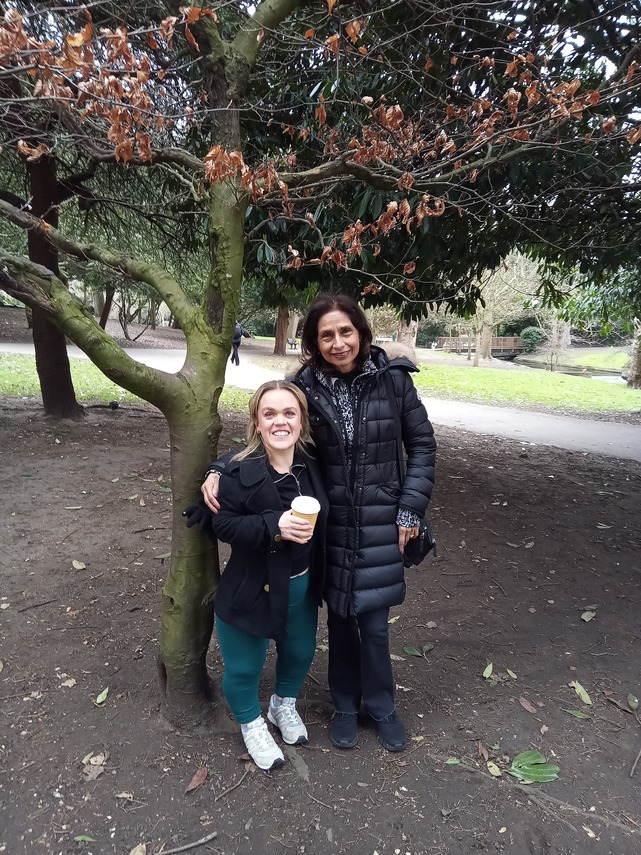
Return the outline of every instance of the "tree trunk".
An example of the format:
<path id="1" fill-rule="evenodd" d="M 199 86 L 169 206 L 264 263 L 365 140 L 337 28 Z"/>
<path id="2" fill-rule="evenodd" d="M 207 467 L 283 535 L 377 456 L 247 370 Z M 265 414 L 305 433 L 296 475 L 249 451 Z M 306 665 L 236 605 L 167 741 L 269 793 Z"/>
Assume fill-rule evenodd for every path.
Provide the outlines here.
<path id="1" fill-rule="evenodd" d="M 634 318 L 634 335 L 631 352 L 631 357 L 628 375 L 628 385 L 637 389 L 641 389 L 641 319 Z"/>
<path id="2" fill-rule="evenodd" d="M 179 417 L 168 415 L 171 455 L 171 473 L 173 508 L 173 522 L 170 569 L 162 593 L 162 632 L 158 662 L 162 693 L 162 706 L 165 717 L 179 727 L 190 726 L 210 720 L 215 712 L 212 706 L 213 690 L 206 670 L 206 658 L 213 626 L 213 602 L 219 579 L 219 563 L 217 545 L 195 527 L 188 529 L 181 515 L 184 508 L 193 503 L 198 495 L 202 479 L 203 461 L 209 461 L 215 453 L 221 422 L 216 415 L 213 426 L 210 410 L 212 394 L 209 390 L 194 404 L 182 407 Z"/>
<path id="3" fill-rule="evenodd" d="M 273 355 L 278 356 L 286 356 L 287 332 L 289 321 L 289 310 L 287 304 L 281 304 L 278 308 L 275 336 L 275 342 Z"/>
<path id="4" fill-rule="evenodd" d="M 484 320 L 480 332 L 480 341 L 479 345 L 480 351 L 479 357 L 484 360 L 492 360 L 492 337 L 494 325 L 491 320 Z"/>
<path id="5" fill-rule="evenodd" d="M 33 308 L 33 336 L 36 366 L 46 415 L 57 418 L 78 418 L 84 415 L 84 410 L 77 401 L 72 381 L 64 334 L 48 320 L 40 310 Z M 54 226 L 58 225 L 57 202 L 57 176 L 55 159 L 43 155 L 37 162 L 26 162 L 32 199 L 32 213 Z M 58 251 L 41 235 L 30 229 L 28 233 L 28 244 L 29 258 L 52 271 L 56 276 L 60 276 L 58 264 Z"/>
<path id="6" fill-rule="evenodd" d="M 108 285 L 106 288 L 104 301 L 100 316 L 99 323 L 102 328 L 106 330 L 106 324 L 109 318 L 115 294 L 116 289 L 114 285 Z"/>
<path id="7" fill-rule="evenodd" d="M 397 323 L 397 342 L 410 346 L 413 350 L 416 345 L 416 340 L 418 329 L 418 321 L 412 321 L 408 323 L 402 322 Z"/>

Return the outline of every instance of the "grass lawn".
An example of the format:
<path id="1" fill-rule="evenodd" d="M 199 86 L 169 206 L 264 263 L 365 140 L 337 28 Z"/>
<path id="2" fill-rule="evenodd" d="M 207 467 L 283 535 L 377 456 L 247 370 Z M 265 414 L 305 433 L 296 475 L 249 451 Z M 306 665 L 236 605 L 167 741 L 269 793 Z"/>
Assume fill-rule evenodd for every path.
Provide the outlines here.
<path id="1" fill-rule="evenodd" d="M 619 346 L 617 347 L 578 347 L 569 349 L 562 352 L 559 357 L 559 364 L 567 366 L 619 371 L 625 367 L 629 360 L 629 347 Z M 549 356 L 542 353 L 523 354 L 523 360 L 544 363 L 549 363 Z"/>
<path id="2" fill-rule="evenodd" d="M 121 403 L 141 402 L 141 399 L 113 383 L 92 363 L 87 360 L 70 359 L 72 378 L 78 400 L 85 403 L 90 402 L 107 403 L 113 401 Z M 40 397 L 40 388 L 33 356 L 0 354 L 0 397 L 20 397 L 33 396 Z M 222 410 L 246 413 L 250 392 L 231 386 L 225 386 L 221 398 Z"/>
<path id="3" fill-rule="evenodd" d="M 641 390 L 635 390 L 625 386 L 598 380 L 533 369 L 527 372 L 440 365 L 423 365 L 419 375 L 413 375 L 416 386 L 427 396 L 446 398 L 509 406 L 523 405 L 532 406 L 540 405 L 565 410 L 577 410 L 589 412 L 628 412 L 641 410 Z"/>
<path id="4" fill-rule="evenodd" d="M 416 385 L 424 395 L 509 406 L 543 406 L 567 410 L 629 412 L 641 410 L 641 391 L 612 383 L 533 369 L 526 372 L 431 364 L 424 365 L 414 379 Z M 84 402 L 138 402 L 140 399 L 111 382 L 90 361 L 70 359 L 74 385 L 78 399 Z M 41 396 L 33 357 L 0 354 L 0 397 Z M 227 385 L 221 395 L 221 410 L 245 413 L 251 392 Z M 256 361 L 278 371 L 277 361 L 259 357 Z M 284 363 L 296 362 L 285 357 Z M 282 365 L 286 369 L 292 365 Z"/>

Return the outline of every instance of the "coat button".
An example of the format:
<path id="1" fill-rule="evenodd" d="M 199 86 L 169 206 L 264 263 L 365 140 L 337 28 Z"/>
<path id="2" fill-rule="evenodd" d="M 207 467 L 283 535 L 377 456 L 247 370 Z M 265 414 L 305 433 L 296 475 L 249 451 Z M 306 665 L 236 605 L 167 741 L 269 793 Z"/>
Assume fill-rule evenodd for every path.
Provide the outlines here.
<path id="1" fill-rule="evenodd" d="M 269 584 L 265 584 L 264 586 L 264 590 L 265 592 L 269 592 L 270 591 L 270 587 Z"/>
<path id="2" fill-rule="evenodd" d="M 277 542 L 281 542 L 282 538 L 283 537 L 279 534 L 277 534 L 276 536 L 275 534 L 274 541 Z"/>

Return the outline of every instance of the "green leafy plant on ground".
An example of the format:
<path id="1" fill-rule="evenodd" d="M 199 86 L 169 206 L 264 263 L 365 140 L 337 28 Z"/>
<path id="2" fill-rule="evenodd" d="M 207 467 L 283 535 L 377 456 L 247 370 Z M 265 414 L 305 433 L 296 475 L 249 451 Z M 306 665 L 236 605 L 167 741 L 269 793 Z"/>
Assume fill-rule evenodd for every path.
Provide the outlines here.
<path id="1" fill-rule="evenodd" d="M 521 753 L 513 759 L 510 769 L 508 770 L 509 774 L 526 783 L 543 783 L 556 780 L 559 776 L 560 768 L 556 765 L 547 763 L 546 759 L 543 754 L 537 750 L 530 750 Z"/>

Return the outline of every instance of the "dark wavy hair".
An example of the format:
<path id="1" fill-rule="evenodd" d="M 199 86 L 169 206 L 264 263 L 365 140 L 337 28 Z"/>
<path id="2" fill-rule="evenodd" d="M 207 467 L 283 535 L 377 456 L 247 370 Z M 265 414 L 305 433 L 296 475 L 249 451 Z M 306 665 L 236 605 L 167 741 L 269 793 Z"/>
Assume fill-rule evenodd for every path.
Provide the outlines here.
<path id="1" fill-rule="evenodd" d="M 333 373 L 334 369 L 323 359 L 318 346 L 318 329 L 321 318 L 326 314 L 333 311 L 340 311 L 346 314 L 357 331 L 360 339 L 360 347 L 356 362 L 359 368 L 363 367 L 370 355 L 370 346 L 372 342 L 372 333 L 365 314 L 354 298 L 347 295 L 341 294 L 320 294 L 312 301 L 305 318 L 301 338 L 301 356 L 303 363 L 328 373 Z"/>

